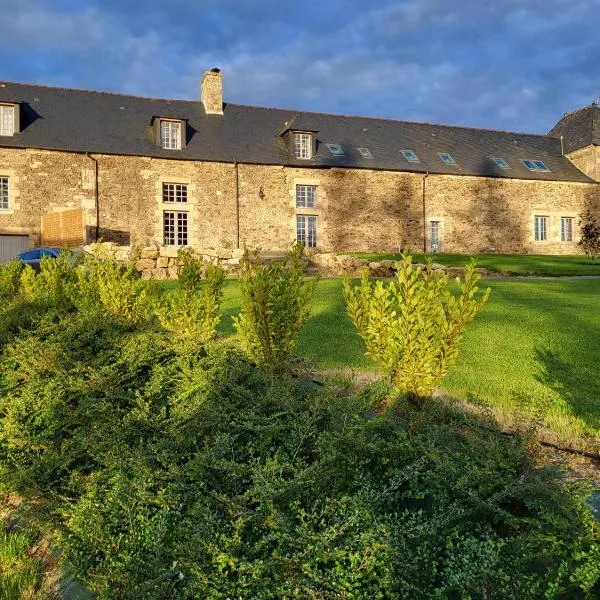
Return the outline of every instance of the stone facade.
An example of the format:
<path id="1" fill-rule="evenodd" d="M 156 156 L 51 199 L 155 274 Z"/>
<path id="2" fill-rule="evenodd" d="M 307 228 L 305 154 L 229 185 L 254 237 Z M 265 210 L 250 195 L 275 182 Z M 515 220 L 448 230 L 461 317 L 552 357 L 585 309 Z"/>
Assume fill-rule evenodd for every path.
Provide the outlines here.
<path id="1" fill-rule="evenodd" d="M 600 146 L 591 145 L 580 149 L 568 154 L 569 159 L 573 162 L 573 164 L 587 175 L 596 181 L 600 182 Z"/>
<path id="2" fill-rule="evenodd" d="M 9 209 L 0 212 L 0 233 L 28 233 L 39 244 L 43 214 L 82 208 L 87 240 L 94 240 L 97 226 L 101 239 L 139 247 L 163 244 L 163 211 L 186 211 L 188 220 L 188 245 L 217 256 L 225 249 L 244 247 L 285 250 L 296 237 L 296 216 L 304 214 L 317 216 L 317 247 L 324 251 L 395 251 L 407 245 L 417 252 L 430 243 L 431 221 L 438 222 L 440 250 L 450 252 L 521 252 L 551 254 L 576 252 L 578 215 L 588 209 L 598 213 L 600 208 L 600 184 L 526 180 L 453 175 L 425 175 L 417 173 L 334 168 L 302 168 L 94 154 L 6 148 L 0 149 L 0 175 L 10 178 Z M 187 184 L 187 203 L 163 203 L 163 183 Z M 296 208 L 296 185 L 316 185 L 316 208 Z M 536 215 L 547 216 L 548 241 L 536 242 L 533 238 L 533 222 Z M 574 241 L 560 242 L 560 217 L 574 218 Z M 600 164 L 598 148 L 593 147 L 594 156 L 573 156 L 573 162 Z M 174 257 L 177 249 L 169 248 L 164 255 Z"/>

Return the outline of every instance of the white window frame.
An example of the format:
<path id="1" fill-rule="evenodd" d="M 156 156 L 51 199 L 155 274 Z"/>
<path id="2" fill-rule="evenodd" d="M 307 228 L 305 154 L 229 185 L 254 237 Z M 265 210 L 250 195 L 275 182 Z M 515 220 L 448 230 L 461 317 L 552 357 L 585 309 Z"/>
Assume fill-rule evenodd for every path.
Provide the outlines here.
<path id="1" fill-rule="evenodd" d="M 549 215 L 534 215 L 534 241 L 539 242 L 543 242 L 548 241 L 548 229 Z"/>
<path id="2" fill-rule="evenodd" d="M 567 216 L 560 216 L 560 242 L 573 242 L 574 226 L 574 218 Z"/>
<path id="3" fill-rule="evenodd" d="M 5 136 L 13 136 L 15 132 L 15 107 L 12 105 L 0 105 L 0 135 Z"/>
<path id="4" fill-rule="evenodd" d="M 10 208 L 10 182 L 9 177 L 5 176 L 0 176 L 0 211 L 8 211 Z"/>
<path id="5" fill-rule="evenodd" d="M 440 251 L 441 243 L 441 221 L 439 220 L 433 219 L 429 221 L 429 233 L 430 251 L 433 253 Z"/>
<path id="6" fill-rule="evenodd" d="M 307 160 L 312 158 L 312 134 L 305 132 L 293 132 L 293 146 L 294 156 L 299 159 Z"/>
<path id="7" fill-rule="evenodd" d="M 182 146 L 181 142 L 182 138 L 182 125 L 181 121 L 164 119 L 160 119 L 160 144 L 163 149 L 172 150 L 180 150 Z"/>
<path id="8" fill-rule="evenodd" d="M 296 208 L 316 208 L 317 204 L 317 185 L 301 184 L 296 184 Z"/>
<path id="9" fill-rule="evenodd" d="M 307 248 L 317 248 L 317 216 L 313 215 L 296 215 L 296 240 Z"/>
<path id="10" fill-rule="evenodd" d="M 166 246 L 171 246 L 184 247 L 189 245 L 189 217 L 188 212 L 165 210 L 163 213 L 163 244 Z"/>
<path id="11" fill-rule="evenodd" d="M 162 202 L 166 204 L 171 204 L 188 203 L 188 184 L 167 182 L 162 182 Z"/>

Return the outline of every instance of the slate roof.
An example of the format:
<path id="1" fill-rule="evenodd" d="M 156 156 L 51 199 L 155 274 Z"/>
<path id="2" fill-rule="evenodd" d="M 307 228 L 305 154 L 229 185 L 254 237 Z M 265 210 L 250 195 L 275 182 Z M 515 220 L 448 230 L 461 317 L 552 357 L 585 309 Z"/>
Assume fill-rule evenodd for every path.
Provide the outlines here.
<path id="1" fill-rule="evenodd" d="M 206 114 L 200 101 L 165 100 L 115 94 L 5 82 L 0 84 L 0 102 L 21 102 L 21 133 L 12 137 L 0 136 L 0 146 L 51 149 L 68 151 L 212 161 L 327 168 L 344 167 L 430 173 L 490 176 L 537 180 L 592 181 L 561 154 L 560 139 L 547 136 L 361 117 L 335 115 L 230 104 L 225 104 L 223 116 Z M 164 150 L 153 143 L 147 133 L 153 116 L 187 119 L 187 146 L 181 150 Z M 279 134 L 293 118 L 293 129 L 317 130 L 317 152 L 312 160 L 295 159 L 286 149 Z M 552 170 L 548 173 L 528 171 L 521 163 L 523 159 L 541 160 Z M 422 162 L 410 164 L 400 153 L 406 149 L 413 150 Z M 457 161 L 457 166 L 443 164 L 439 154 L 448 151 Z M 333 156 L 326 143 L 341 144 L 344 156 Z M 500 169 L 492 158 L 502 158 L 508 162 L 510 169 Z M 364 158 L 358 147 L 368 148 L 374 158 Z"/>
<path id="2" fill-rule="evenodd" d="M 600 145 L 600 106 L 593 104 L 579 110 L 565 114 L 556 126 L 550 131 L 548 135 L 558 137 L 563 136 L 564 152 L 569 153 L 584 147 L 592 145 Z"/>

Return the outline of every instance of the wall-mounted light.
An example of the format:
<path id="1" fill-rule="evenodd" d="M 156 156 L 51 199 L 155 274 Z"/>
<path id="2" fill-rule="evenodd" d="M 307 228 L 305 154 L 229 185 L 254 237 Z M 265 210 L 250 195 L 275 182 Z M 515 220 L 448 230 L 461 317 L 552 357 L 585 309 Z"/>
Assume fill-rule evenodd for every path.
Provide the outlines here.
<path id="1" fill-rule="evenodd" d="M 259 197 L 262 201 L 265 197 L 265 193 L 264 192 L 263 186 L 260 186 L 258 194 Z"/>

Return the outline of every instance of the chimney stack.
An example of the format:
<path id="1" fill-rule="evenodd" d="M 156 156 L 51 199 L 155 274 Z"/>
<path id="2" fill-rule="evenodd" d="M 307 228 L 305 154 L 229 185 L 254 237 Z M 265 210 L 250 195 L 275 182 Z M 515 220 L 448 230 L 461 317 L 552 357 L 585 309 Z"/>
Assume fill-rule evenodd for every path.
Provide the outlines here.
<path id="1" fill-rule="evenodd" d="M 222 75 L 219 68 L 214 68 L 205 73 L 201 82 L 201 100 L 205 110 L 206 114 L 223 114 Z"/>

